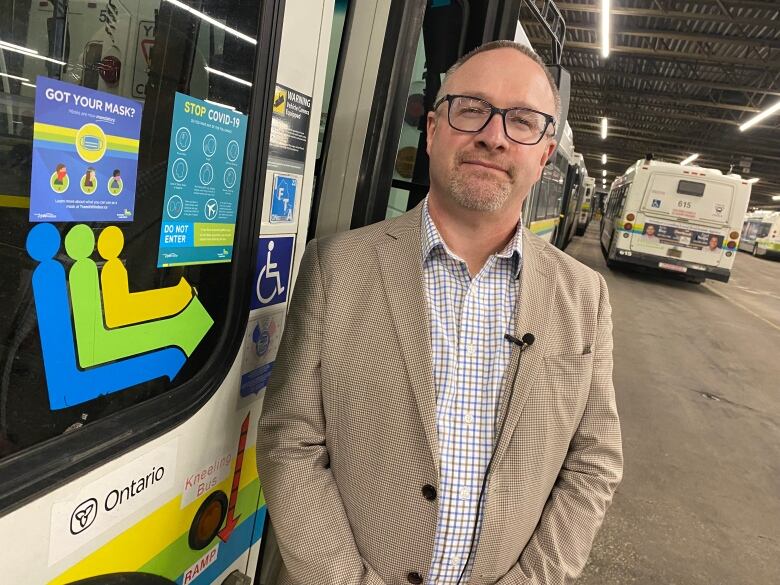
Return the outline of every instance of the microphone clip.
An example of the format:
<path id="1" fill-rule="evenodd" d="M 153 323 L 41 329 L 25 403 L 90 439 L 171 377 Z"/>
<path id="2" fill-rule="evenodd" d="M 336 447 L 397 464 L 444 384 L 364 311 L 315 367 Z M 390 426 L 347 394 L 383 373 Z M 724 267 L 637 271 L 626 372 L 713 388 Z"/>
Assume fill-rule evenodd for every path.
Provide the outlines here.
<path id="1" fill-rule="evenodd" d="M 522 352 L 523 351 L 532 345 L 535 341 L 535 336 L 530 333 L 525 333 L 520 339 L 508 333 L 504 335 L 505 339 L 518 346 Z"/>

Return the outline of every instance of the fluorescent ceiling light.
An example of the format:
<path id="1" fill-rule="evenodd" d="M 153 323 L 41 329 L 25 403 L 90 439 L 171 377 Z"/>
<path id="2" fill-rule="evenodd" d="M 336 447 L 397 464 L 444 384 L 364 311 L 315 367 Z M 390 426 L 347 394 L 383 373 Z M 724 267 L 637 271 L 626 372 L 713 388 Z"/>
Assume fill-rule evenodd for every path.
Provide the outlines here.
<path id="1" fill-rule="evenodd" d="M 776 195 L 772 197 L 772 200 L 775 201 L 780 201 L 780 195 Z"/>
<path id="2" fill-rule="evenodd" d="M 22 82 L 22 85 L 33 88 L 36 88 L 37 86 L 35 84 L 24 82 Z"/>
<path id="3" fill-rule="evenodd" d="M 235 107 L 218 102 L 207 99 L 206 98 L 206 102 L 216 106 L 221 107 L 232 110 L 237 111 Z"/>
<path id="4" fill-rule="evenodd" d="M 27 78 L 9 74 L 0 72 L 0 76 L 24 82 L 29 82 L 29 79 Z"/>
<path id="5" fill-rule="evenodd" d="M 607 136 L 607 118 L 603 117 L 601 121 L 601 138 L 606 140 Z"/>
<path id="6" fill-rule="evenodd" d="M 607 176 L 607 172 L 606 170 L 602 170 L 602 177 L 606 177 Z"/>
<path id="7" fill-rule="evenodd" d="M 752 185 L 753 184 L 757 183 L 760 179 L 758 178 L 752 178 L 748 180 L 747 179 L 747 183 Z"/>
<path id="8" fill-rule="evenodd" d="M 0 50 L 4 50 L 19 53 L 25 56 L 51 62 L 65 67 L 65 62 L 38 54 L 37 51 L 2 41 L 0 41 Z"/>
<path id="9" fill-rule="evenodd" d="M 684 166 L 696 160 L 699 156 L 699 154 L 693 154 L 681 162 L 680 164 Z"/>
<path id="10" fill-rule="evenodd" d="M 173 5 L 186 11 L 203 20 L 208 23 L 225 31 L 252 44 L 257 44 L 257 40 L 236 30 L 209 16 L 197 10 L 178 0 L 165 0 Z"/>
<path id="11" fill-rule="evenodd" d="M 0 47 L 4 48 L 15 49 L 20 52 L 24 52 L 34 54 L 38 54 L 38 51 L 33 49 L 0 40 Z"/>
<path id="12" fill-rule="evenodd" d="M 237 77 L 221 71 L 212 68 L 208 66 L 204 66 L 207 72 L 224 77 L 238 83 L 251 87 L 252 83 L 243 79 Z"/>
<path id="13" fill-rule="evenodd" d="M 607 160 L 607 156 L 606 154 L 602 154 L 601 161 L 602 164 L 606 164 Z"/>
<path id="14" fill-rule="evenodd" d="M 602 57 L 606 58 L 609 56 L 610 48 L 610 0 L 602 0 L 601 5 L 601 31 L 602 49 L 601 51 Z"/>
<path id="15" fill-rule="evenodd" d="M 761 112 L 754 117 L 743 124 L 739 128 L 740 131 L 744 131 L 748 129 L 780 110 L 780 101 L 779 101 L 763 112 Z"/>

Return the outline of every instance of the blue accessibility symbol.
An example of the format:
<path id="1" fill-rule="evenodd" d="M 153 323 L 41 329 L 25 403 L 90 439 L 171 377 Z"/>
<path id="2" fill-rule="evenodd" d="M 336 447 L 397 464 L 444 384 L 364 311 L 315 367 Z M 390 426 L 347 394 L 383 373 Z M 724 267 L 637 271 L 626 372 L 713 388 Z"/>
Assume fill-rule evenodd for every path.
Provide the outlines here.
<path id="1" fill-rule="evenodd" d="M 274 179 L 270 218 L 270 223 L 292 223 L 293 217 L 296 201 L 298 179 L 293 177 L 284 175 L 276 175 Z"/>
<path id="2" fill-rule="evenodd" d="M 260 237 L 254 283 L 255 284 L 250 307 L 253 309 L 286 302 L 289 285 L 289 280 L 294 241 L 294 237 L 290 236 L 283 237 Z"/>
<path id="3" fill-rule="evenodd" d="M 651 205 L 652 208 L 660 208 L 661 206 L 661 200 L 659 199 L 653 199 Z"/>

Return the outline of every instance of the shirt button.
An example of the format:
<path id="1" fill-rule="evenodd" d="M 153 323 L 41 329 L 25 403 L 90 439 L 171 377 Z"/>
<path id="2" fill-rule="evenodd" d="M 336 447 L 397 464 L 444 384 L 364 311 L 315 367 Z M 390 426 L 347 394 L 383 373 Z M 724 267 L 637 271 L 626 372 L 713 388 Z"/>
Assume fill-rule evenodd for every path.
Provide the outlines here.
<path id="1" fill-rule="evenodd" d="M 465 423 L 470 424 L 472 424 L 474 421 L 474 416 L 470 413 L 466 413 L 464 417 L 464 419 Z"/>
<path id="2" fill-rule="evenodd" d="M 459 494 L 461 499 L 465 500 L 469 499 L 470 495 L 470 491 L 468 487 L 463 487 L 462 489 L 461 487 Z"/>
<path id="3" fill-rule="evenodd" d="M 416 585 L 420 585 L 423 583 L 423 579 L 419 573 L 415 572 L 411 572 L 407 574 L 407 579 L 411 584 Z"/>
<path id="4" fill-rule="evenodd" d="M 451 557 L 450 561 L 450 565 L 453 566 L 459 566 L 461 561 L 461 559 L 458 555 Z"/>
<path id="5" fill-rule="evenodd" d="M 468 343 L 466 348 L 466 352 L 467 356 L 472 357 L 476 355 L 476 349 L 474 344 L 470 343 Z"/>

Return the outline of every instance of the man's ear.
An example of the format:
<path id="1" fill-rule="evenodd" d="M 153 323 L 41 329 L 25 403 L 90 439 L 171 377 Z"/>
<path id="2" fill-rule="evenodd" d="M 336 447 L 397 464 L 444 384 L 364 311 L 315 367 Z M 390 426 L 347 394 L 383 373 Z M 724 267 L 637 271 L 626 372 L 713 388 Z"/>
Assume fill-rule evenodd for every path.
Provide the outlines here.
<path id="1" fill-rule="evenodd" d="M 432 143 L 433 137 L 435 133 L 437 124 L 435 112 L 428 112 L 426 120 L 426 152 L 430 158 L 431 153 Z"/>

